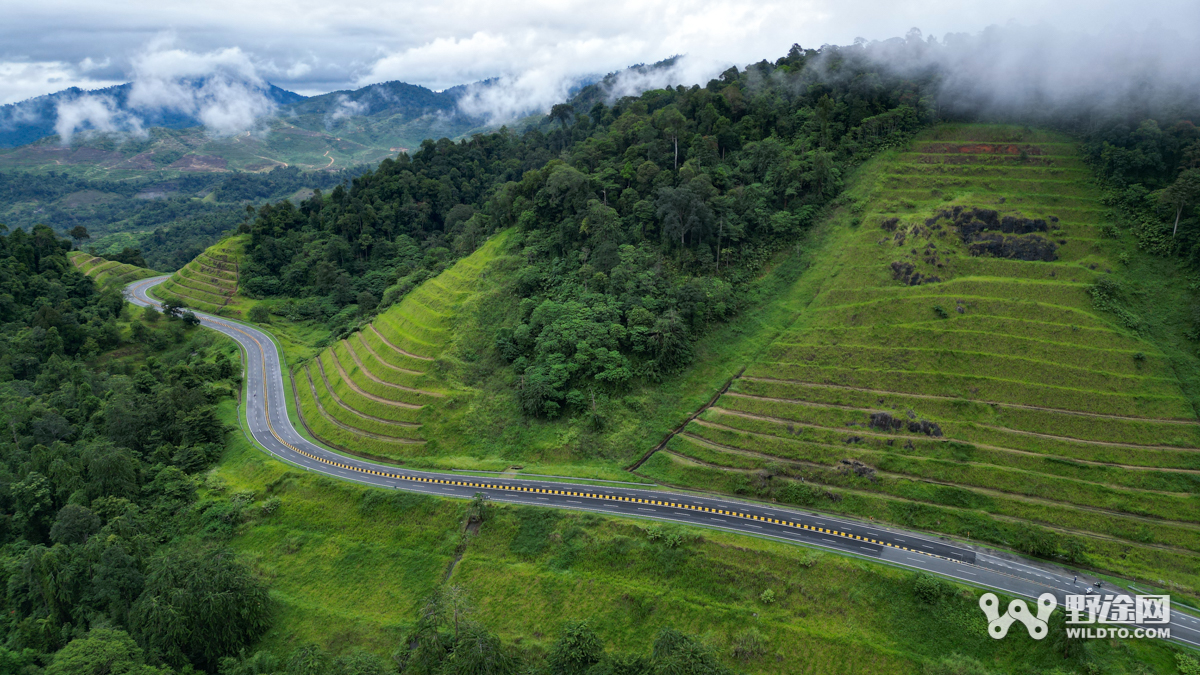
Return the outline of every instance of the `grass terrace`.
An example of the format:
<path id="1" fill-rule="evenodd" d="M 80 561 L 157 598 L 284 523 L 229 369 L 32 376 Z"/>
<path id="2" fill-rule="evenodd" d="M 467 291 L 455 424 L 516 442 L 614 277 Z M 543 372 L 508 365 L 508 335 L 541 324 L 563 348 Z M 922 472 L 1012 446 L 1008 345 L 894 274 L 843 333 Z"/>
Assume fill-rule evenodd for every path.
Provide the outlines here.
<path id="1" fill-rule="evenodd" d="M 245 235 L 228 238 L 210 247 L 156 288 L 155 293 L 159 298 L 177 297 L 188 306 L 212 314 L 241 315 L 240 309 L 234 305 L 238 287 L 239 266 L 243 257 L 246 240 Z"/>
<path id="2" fill-rule="evenodd" d="M 447 348 L 454 339 L 456 322 L 461 305 L 486 283 L 486 269 L 502 255 L 508 237 L 502 232 L 478 250 L 415 289 L 362 330 L 329 346 L 314 358 L 298 365 L 292 373 L 297 406 L 303 425 L 314 438 L 344 452 L 393 461 L 402 461 L 436 454 L 436 434 L 431 435 L 425 425 L 439 410 L 456 405 L 456 385 L 445 376 Z"/>
<path id="3" fill-rule="evenodd" d="M 100 288 L 121 288 L 125 285 L 134 281 L 156 275 L 155 271 L 91 255 L 82 251 L 71 251 L 68 255 L 72 263 L 86 275 L 92 278 Z"/>
<path id="4" fill-rule="evenodd" d="M 950 125 L 930 131 L 904 151 L 888 153 L 864 167 L 802 284 L 811 284 L 811 300 L 748 365 L 723 396 L 638 469 L 640 474 L 671 484 L 772 498 L 957 535 L 1150 579 L 1168 577 L 1193 588 L 1200 585 L 1200 426 L 1177 373 L 1178 358 L 1094 307 L 1089 290 L 1116 267 L 1115 243 L 1101 236 L 1107 212 L 1073 142 L 1052 133 L 1000 126 Z"/>

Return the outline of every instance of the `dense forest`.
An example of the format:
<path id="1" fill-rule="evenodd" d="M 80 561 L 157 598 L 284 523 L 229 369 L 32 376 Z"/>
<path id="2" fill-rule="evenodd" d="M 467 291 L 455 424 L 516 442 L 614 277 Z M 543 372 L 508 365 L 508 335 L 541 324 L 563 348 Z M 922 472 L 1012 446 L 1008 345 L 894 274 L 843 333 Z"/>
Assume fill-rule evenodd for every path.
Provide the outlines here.
<path id="1" fill-rule="evenodd" d="M 390 662 L 360 649 L 335 658 L 316 645 L 301 645 L 285 656 L 252 649 L 272 624 L 275 609 L 265 582 L 223 545 L 251 512 L 268 515 L 280 506 L 278 496 L 256 502 L 252 493 L 228 493 L 221 480 L 205 472 L 221 456 L 229 431 L 215 413 L 217 404 L 234 396 L 241 386 L 236 347 L 217 335 L 194 327 L 186 312 L 163 314 L 126 305 L 117 290 L 100 290 L 66 258 L 72 244 L 44 225 L 0 235 L 0 402 L 4 415 L 0 457 L 0 673 L 19 675 L 166 675 L 201 671 L 226 675 L 382 675 L 386 673 L 493 673 L 507 675 L 543 668 L 552 673 L 679 673 L 713 675 L 729 674 L 707 642 L 668 628 L 660 632 L 649 655 L 606 653 L 603 641 L 587 623 L 566 624 L 551 653 L 533 659 L 471 619 L 471 599 L 458 587 L 443 588 L 423 603 Z M 467 519 L 482 524 L 492 507 L 478 499 L 467 507 Z"/>
<path id="2" fill-rule="evenodd" d="M 1134 235 L 1142 249 L 1159 255 L 1184 257 L 1192 267 L 1200 268 L 1200 196 L 1200 131 L 1191 120 L 1177 114 L 1165 114 L 1152 119 L 1142 110 L 1090 124 L 1075 123 L 1067 124 L 1083 138 L 1089 161 L 1109 185 L 1107 201 L 1122 215 L 1121 221 Z"/>
<path id="3" fill-rule="evenodd" d="M 329 188 L 339 185 L 363 171 L 363 167 L 333 172 L 303 172 L 294 167 L 279 167 L 269 172 L 221 174 L 217 173 L 185 174 L 167 179 L 147 178 L 132 180 L 89 180 L 54 171 L 43 174 L 0 172 L 0 222 L 11 228 L 31 229 L 35 224 L 47 223 L 63 234 L 79 226 L 89 230 L 93 246 L 106 235 L 119 235 L 118 248 L 132 246 L 141 249 L 149 267 L 169 272 L 182 266 L 226 232 L 237 227 L 246 218 L 245 205 L 288 198 L 302 189 Z"/>
<path id="4" fill-rule="evenodd" d="M 169 667 L 215 665 L 215 659 L 252 642 L 269 625 L 266 591 L 246 567 L 227 555 L 212 555 L 222 532 L 231 532 L 238 506 L 227 499 L 197 503 L 197 476 L 222 454 L 226 430 L 216 417 L 214 404 L 233 393 L 240 375 L 234 350 L 215 344 L 215 336 L 151 312 L 133 311 L 115 290 L 100 291 L 66 259 L 71 244 L 42 225 L 27 233 L 20 229 L 0 238 L 0 400 L 6 425 L 0 439 L 0 573 L 4 579 L 0 670 L 7 673 L 38 672 L 33 666 L 50 665 L 46 672 L 101 672 L 80 666 L 134 651 Z M 174 550 L 169 544 L 181 536 L 204 536 L 208 545 Z M 65 647 L 69 653 L 50 664 L 48 654 Z"/>
<path id="5" fill-rule="evenodd" d="M 805 50 L 796 45 L 783 59 L 728 70 L 705 86 L 657 90 L 607 103 L 597 100 L 584 110 L 570 104 L 556 105 L 542 124 L 519 135 L 506 130 L 461 141 L 427 141 L 410 156 L 405 154 L 297 206 L 287 202 L 263 206 L 248 229 L 253 236 L 241 289 L 252 296 L 293 298 L 287 311 L 298 320 L 343 316 L 347 306 L 381 310 L 501 229 L 515 227 L 522 235 L 524 265 L 517 273 L 520 322 L 497 331 L 495 349 L 520 374 L 518 395 L 527 414 L 552 417 L 569 408 L 581 408 L 591 395 L 619 391 L 636 378 L 656 379 L 690 364 L 692 341 L 712 324 L 738 312 L 746 284 L 776 250 L 788 246 L 839 193 L 844 172 L 877 150 L 899 144 L 930 119 L 931 78 L 898 75 L 854 49 Z"/>

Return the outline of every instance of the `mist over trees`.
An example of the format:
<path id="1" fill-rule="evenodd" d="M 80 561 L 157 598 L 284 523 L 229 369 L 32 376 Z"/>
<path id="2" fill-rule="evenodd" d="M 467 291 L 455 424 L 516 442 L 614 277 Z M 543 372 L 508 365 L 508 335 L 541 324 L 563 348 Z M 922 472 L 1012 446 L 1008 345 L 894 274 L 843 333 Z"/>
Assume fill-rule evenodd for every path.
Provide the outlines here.
<path id="1" fill-rule="evenodd" d="M 513 283 L 520 309 L 516 324 L 498 327 L 494 349 L 517 375 L 516 392 L 527 414 L 553 417 L 568 409 L 591 409 L 638 378 L 658 379 L 689 364 L 692 341 L 712 324 L 737 314 L 747 282 L 776 250 L 789 245 L 839 192 L 846 171 L 878 149 L 899 144 L 931 119 L 932 78 L 896 75 L 855 50 L 794 48 L 781 59 L 728 70 L 706 85 L 655 90 L 607 104 L 598 100 L 586 109 L 560 103 L 541 124 L 519 135 L 504 130 L 458 142 L 426 141 L 415 153 L 384 161 L 378 168 L 296 207 L 286 201 L 262 207 L 248 229 L 252 238 L 242 276 L 242 291 L 257 296 L 291 298 L 284 305 L 291 317 L 324 320 L 337 336 L 354 329 L 358 297 L 379 299 L 378 312 L 503 228 L 516 227 L 522 234 L 522 263 Z"/>

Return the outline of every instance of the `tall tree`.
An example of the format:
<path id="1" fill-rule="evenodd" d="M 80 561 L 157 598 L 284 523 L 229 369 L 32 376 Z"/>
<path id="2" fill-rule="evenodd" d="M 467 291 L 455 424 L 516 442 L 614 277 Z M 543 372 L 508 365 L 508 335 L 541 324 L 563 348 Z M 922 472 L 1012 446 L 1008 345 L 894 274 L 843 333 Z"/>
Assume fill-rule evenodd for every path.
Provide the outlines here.
<path id="1" fill-rule="evenodd" d="M 1176 207 L 1176 211 L 1173 232 L 1173 238 L 1177 233 L 1181 215 L 1186 207 L 1192 206 L 1200 202 L 1200 169 L 1193 168 L 1183 171 L 1172 184 L 1158 193 L 1159 201 L 1165 205 Z"/>
<path id="2" fill-rule="evenodd" d="M 70 230 L 68 234 L 74 240 L 76 249 L 81 247 L 81 242 L 85 240 L 89 240 L 90 238 L 87 228 L 81 225 L 77 225 Z"/>

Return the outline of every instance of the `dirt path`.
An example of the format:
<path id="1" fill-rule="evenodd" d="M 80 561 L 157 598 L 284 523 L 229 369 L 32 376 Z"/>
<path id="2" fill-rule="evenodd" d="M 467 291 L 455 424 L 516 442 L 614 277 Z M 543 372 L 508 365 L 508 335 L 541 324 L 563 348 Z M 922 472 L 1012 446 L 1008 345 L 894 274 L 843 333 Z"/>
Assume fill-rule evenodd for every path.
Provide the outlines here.
<path id="1" fill-rule="evenodd" d="M 306 365 L 305 372 L 308 383 L 313 395 L 313 400 L 319 412 L 324 419 L 338 427 L 351 433 L 383 441 L 407 444 L 423 444 L 424 440 L 389 436 L 366 431 L 346 424 L 332 417 L 326 410 L 321 403 L 314 384 L 311 375 Z M 301 407 L 297 404 L 297 413 L 303 418 Z"/>
<path id="2" fill-rule="evenodd" d="M 977 403 L 1001 407 L 1042 411 L 1103 419 L 1111 419 L 1133 421 L 1147 421 L 1185 425 L 1200 425 L 1200 421 L 1175 418 L 1159 418 L 1113 415 L 1086 412 L 1030 405 L 998 402 L 978 399 L 965 399 Z M 796 380 L 749 376 L 740 379 L 773 383 L 785 383 L 817 388 L 858 391 L 872 394 L 901 396 L 929 400 L 953 401 L 960 400 L 953 397 L 897 392 L 844 385 L 820 384 Z"/>
<path id="3" fill-rule="evenodd" d="M 359 357 L 350 343 L 346 340 L 340 341 L 345 347 L 352 359 L 357 365 L 363 374 L 380 385 L 414 393 L 418 395 L 425 395 L 438 398 L 443 398 L 444 394 L 422 390 L 381 380 L 368 370 Z M 331 351 L 335 358 L 336 360 L 336 355 Z"/>
<path id="4" fill-rule="evenodd" d="M 355 334 L 361 346 L 373 356 L 384 366 L 396 371 L 410 375 L 417 376 L 425 374 L 420 371 L 416 371 L 396 366 L 385 361 L 380 356 L 362 337 L 360 332 Z"/>
<path id="5" fill-rule="evenodd" d="M 728 380 L 718 392 L 677 427 L 669 432 L 660 443 L 653 447 L 627 469 L 632 472 L 638 468 L 657 452 L 665 448 L 672 438 L 684 430 L 688 424 L 697 419 L 699 415 L 714 405 L 720 397 L 726 393 L 732 384 L 744 371 L 744 366 L 739 372 Z"/>
<path id="6" fill-rule="evenodd" d="M 1016 524 L 1027 524 L 1033 522 L 1052 531 L 1083 537 L 1089 537 L 1118 543 L 1122 545 L 1167 551 L 1172 553 L 1194 557 L 1196 552 L 1183 548 L 1161 544 L 1135 542 L 1109 535 L 1088 531 L 1065 528 L 1049 522 L 1026 520 L 1010 516 L 988 513 L 989 518 Z M 909 504 L 920 504 L 925 503 L 886 494 L 837 486 L 830 486 L 813 482 L 812 484 L 850 494 Z M 731 473 L 750 474 L 754 471 L 724 467 L 690 457 L 665 449 L 664 452 L 686 463 L 706 467 Z M 662 486 L 714 495 L 728 496 L 723 493 L 694 486 L 669 483 L 659 478 L 655 478 Z M 925 532 L 936 537 L 946 536 L 946 533 L 922 529 L 911 526 L 904 526 L 907 530 Z M 937 504 L 938 507 L 961 513 L 977 513 L 975 510 Z M 873 522 L 877 526 L 883 526 L 881 522 Z"/>
<path id="7" fill-rule="evenodd" d="M 361 389 L 350 379 L 338 360 L 335 354 L 331 351 L 331 355 L 343 382 L 352 390 L 364 397 L 377 402 L 396 407 L 419 410 L 425 406 L 411 404 L 392 400 L 377 396 Z M 323 376 L 325 375 L 323 364 L 318 357 L 317 362 Z M 333 391 L 332 386 L 329 391 Z"/>
<path id="8" fill-rule="evenodd" d="M 212 284 L 189 277 L 180 274 L 174 281 L 177 284 L 184 285 L 181 280 L 215 289 L 214 295 L 219 295 L 223 296 L 228 294 L 228 289 L 217 285 Z M 202 288 L 197 290 L 203 291 L 206 290 Z"/>
<path id="9" fill-rule="evenodd" d="M 1061 441 L 1081 443 L 1113 447 L 1121 447 L 1143 449 L 1170 450 L 1188 452 L 1200 451 L 1200 448 L 1181 446 L 1164 446 L 1100 441 L 1021 430 L 975 422 L 969 422 L 977 427 L 1000 432 L 1044 438 Z M 732 392 L 726 394 L 732 397 L 778 402 L 813 408 L 831 408 L 870 413 L 883 412 L 890 412 L 882 410 L 836 404 L 816 403 L 795 399 L 759 396 Z M 785 420 L 796 424 L 796 420 Z M 956 423 L 951 420 L 946 423 Z"/>
<path id="10" fill-rule="evenodd" d="M 1148 471 L 1193 474 L 1200 474 L 1200 470 L 1179 468 L 1130 465 L 1126 464 L 1088 460 L 977 443 L 970 443 L 973 447 L 999 452 L 1045 459 L 1062 459 L 1092 466 L 1118 468 L 1140 471 Z M 900 434 L 892 435 L 878 432 L 842 429 L 805 423 L 804 427 L 838 434 L 851 433 L 855 435 L 891 440 L 929 441 L 929 437 Z M 728 415 L 781 424 L 794 424 L 793 421 L 741 412 L 713 406 L 711 410 Z M 695 423 L 716 428 L 732 429 L 740 433 L 755 433 L 696 418 Z M 781 436 L 773 436 L 777 438 L 786 438 Z"/>
<path id="11" fill-rule="evenodd" d="M 320 360 L 316 359 L 318 366 L 319 373 L 326 387 L 326 390 L 335 403 L 356 416 L 367 419 L 386 424 L 409 428 L 420 428 L 422 425 L 418 423 L 406 422 L 386 419 L 366 414 L 355 409 L 339 397 L 336 394 L 327 378 Z M 306 364 L 307 369 L 310 364 Z"/>
<path id="12" fill-rule="evenodd" d="M 1164 491 L 1113 484 L 1048 473 L 1040 473 L 1017 467 L 981 462 L 963 461 L 954 463 L 964 466 L 1001 470 L 1044 478 L 1076 482 L 1085 485 L 1090 485 L 1109 490 L 1117 490 L 1127 492 L 1134 496 L 1140 493 L 1184 499 L 1192 497 L 1194 493 Z M 768 439 L 778 439 L 772 435 L 742 430 L 711 422 L 697 420 L 698 424 L 709 428 Z M 685 435 L 699 439 L 708 444 L 715 444 L 734 452 L 755 452 L 721 444 L 706 438 L 685 432 Z M 821 447 L 844 451 L 853 449 L 847 446 L 811 441 L 805 441 Z M 919 455 L 902 455 L 916 461 L 937 463 L 945 460 Z M 941 481 L 919 474 L 904 474 L 892 472 L 906 477 L 935 483 Z M 804 462 L 812 460 L 800 460 L 767 454 L 753 453 L 757 456 L 779 460 Z M 977 486 L 966 483 L 946 483 L 981 489 L 992 489 L 982 485 Z M 873 448 L 871 452 L 884 452 Z M 829 466 L 816 462 L 822 466 Z M 1009 493 L 1016 495 L 1021 493 Z"/>
<path id="13" fill-rule="evenodd" d="M 429 361 L 433 361 L 433 358 L 421 356 L 407 351 L 393 344 L 375 328 L 373 324 L 368 324 L 368 328 L 386 345 L 393 350 L 403 355 L 420 360 Z"/>

